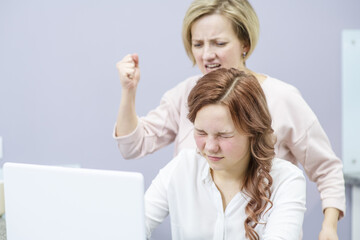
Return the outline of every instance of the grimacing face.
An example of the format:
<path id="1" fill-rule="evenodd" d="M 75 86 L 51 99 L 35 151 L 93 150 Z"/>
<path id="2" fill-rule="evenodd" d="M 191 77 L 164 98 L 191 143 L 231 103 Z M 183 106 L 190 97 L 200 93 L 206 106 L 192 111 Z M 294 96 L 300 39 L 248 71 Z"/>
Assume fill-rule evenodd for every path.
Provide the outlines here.
<path id="1" fill-rule="evenodd" d="M 248 51 L 248 49 L 238 38 L 232 27 L 232 24 L 230 20 L 221 14 L 212 14 L 210 15 L 206 15 L 195 21 L 191 27 L 192 43 L 192 52 L 196 63 L 200 70 L 204 74 L 222 67 L 225 68 L 236 68 L 240 70 L 245 69 L 242 53 Z"/>
<path id="2" fill-rule="evenodd" d="M 228 107 L 222 104 L 211 104 L 203 107 L 197 112 L 194 124 L 194 137 L 198 149 L 206 159 L 210 167 L 214 172 L 219 171 L 229 173 L 242 171 L 246 171 L 250 158 L 250 148 L 249 137 L 237 129 L 232 120 L 230 112 Z"/>

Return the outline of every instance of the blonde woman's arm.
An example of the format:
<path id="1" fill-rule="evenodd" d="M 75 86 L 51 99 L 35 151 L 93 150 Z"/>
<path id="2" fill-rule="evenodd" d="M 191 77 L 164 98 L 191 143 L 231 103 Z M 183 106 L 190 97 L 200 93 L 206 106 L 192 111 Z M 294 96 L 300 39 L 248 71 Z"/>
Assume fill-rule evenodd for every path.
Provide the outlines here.
<path id="1" fill-rule="evenodd" d="M 119 74 L 119 76 L 122 88 L 121 93 L 121 100 L 116 123 L 115 136 L 122 136 L 127 135 L 134 131 L 137 125 L 137 116 L 135 108 L 135 102 L 137 86 L 140 79 L 139 59 L 137 54 L 128 54 L 120 61 L 116 64 Z"/>

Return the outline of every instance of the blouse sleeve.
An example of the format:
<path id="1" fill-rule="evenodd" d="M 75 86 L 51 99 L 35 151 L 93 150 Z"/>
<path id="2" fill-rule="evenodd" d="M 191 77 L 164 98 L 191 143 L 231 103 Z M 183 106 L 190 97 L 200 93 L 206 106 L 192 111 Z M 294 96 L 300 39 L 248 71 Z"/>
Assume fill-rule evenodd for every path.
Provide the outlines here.
<path id="1" fill-rule="evenodd" d="M 290 147 L 295 156 L 299 156 L 299 162 L 302 164 L 307 175 L 311 181 L 316 182 L 322 202 L 322 207 L 323 211 L 330 206 L 341 210 L 340 217 L 343 217 L 345 212 L 345 187 L 343 174 L 342 170 L 343 166 L 341 161 L 335 154 L 332 149 L 328 139 L 318 120 L 315 120 L 313 124 L 308 128 L 305 135 L 291 146 Z"/>
<path id="2" fill-rule="evenodd" d="M 302 225 L 306 208 L 305 209 L 306 197 L 306 183 L 305 178 L 301 170 L 292 165 L 293 166 L 285 166 L 291 164 L 282 160 L 276 160 L 283 162 L 278 169 L 278 174 L 273 177 L 274 186 L 273 186 L 271 199 L 273 204 L 272 208 L 270 208 L 266 223 L 266 225 L 262 239 L 267 240 L 273 239 L 282 240 L 300 240 L 302 233 Z"/>
<path id="3" fill-rule="evenodd" d="M 135 130 L 127 136 L 115 137 L 115 127 L 113 133 L 113 138 L 116 139 L 120 152 L 125 159 L 129 159 L 142 157 L 159 149 L 173 142 L 178 134 L 179 129 L 179 125 L 181 114 L 181 108 L 186 102 L 188 89 L 191 85 L 193 81 L 193 77 L 181 83 L 172 89 L 166 92 L 162 98 L 159 106 L 155 109 L 151 111 L 144 117 L 138 117 L 138 124 Z"/>
<path id="4" fill-rule="evenodd" d="M 176 158 L 171 161 L 163 168 L 159 172 L 147 190 L 145 194 L 145 208 L 146 226 L 147 238 L 150 238 L 152 232 L 158 225 L 162 223 L 164 219 L 169 215 L 168 189 L 170 182 L 172 174 L 176 168 L 178 162 Z"/>

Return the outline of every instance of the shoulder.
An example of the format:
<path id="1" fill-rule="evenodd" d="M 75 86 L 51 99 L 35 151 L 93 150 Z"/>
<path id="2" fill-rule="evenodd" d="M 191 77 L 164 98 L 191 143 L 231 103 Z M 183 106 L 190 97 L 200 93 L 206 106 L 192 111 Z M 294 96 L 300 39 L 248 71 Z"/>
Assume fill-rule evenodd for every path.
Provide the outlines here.
<path id="1" fill-rule="evenodd" d="M 179 83 L 174 87 L 168 91 L 167 91 L 166 95 L 179 93 L 183 94 L 185 92 L 190 92 L 191 90 L 195 85 L 197 81 L 201 76 L 202 75 L 197 75 L 190 77 Z"/>
<path id="2" fill-rule="evenodd" d="M 306 180 L 302 170 L 293 164 L 285 160 L 276 158 L 273 161 L 272 169 L 270 172 L 273 182 L 271 188 L 271 199 L 274 205 L 273 211 L 277 211 L 283 209 L 293 210 L 298 209 L 303 209 L 305 212 L 306 194 Z"/>
<path id="3" fill-rule="evenodd" d="M 274 158 L 272 162 L 272 167 L 270 173 L 270 174 L 273 178 L 274 184 L 285 181 L 285 180 L 298 179 L 303 180 L 305 184 L 305 178 L 303 172 L 300 168 L 296 166 L 292 163 L 288 161 L 278 158 Z"/>
<path id="4" fill-rule="evenodd" d="M 182 150 L 181 150 L 178 155 L 174 158 L 174 161 L 178 162 L 178 168 L 183 168 L 189 170 L 187 171 L 191 171 L 200 168 L 198 167 L 202 168 L 205 163 L 206 165 L 206 161 L 203 158 L 197 151 L 195 148 L 186 148 Z"/>
<path id="5" fill-rule="evenodd" d="M 183 107 L 181 106 L 186 106 L 187 98 L 191 90 L 195 85 L 197 81 L 201 76 L 202 75 L 197 75 L 188 78 L 183 81 L 179 83 L 174 87 L 169 90 L 164 94 L 162 98 L 162 102 L 168 102 L 172 104 L 174 106 L 178 108 Z"/>
<path id="6" fill-rule="evenodd" d="M 289 84 L 274 78 L 268 77 L 262 85 L 264 91 L 271 115 L 273 119 L 275 126 L 288 126 L 292 128 L 295 127 L 303 129 L 309 128 L 317 118 L 315 114 L 307 103 L 303 98 L 301 94 L 297 88 Z"/>
<path id="7" fill-rule="evenodd" d="M 159 174 L 167 177 L 167 183 L 173 187 L 178 186 L 184 186 L 189 184 L 193 184 L 202 174 L 207 165 L 206 160 L 199 154 L 195 148 L 191 149 L 184 149 L 179 152 L 165 167 L 161 169 Z"/>
<path id="8" fill-rule="evenodd" d="M 203 75 L 194 75 L 196 76 L 192 76 L 184 80 L 184 81 L 177 85 L 180 87 L 188 88 L 192 89 L 193 87 L 196 83 L 202 76 Z"/>
<path id="9" fill-rule="evenodd" d="M 283 103 L 291 103 L 293 104 L 297 102 L 302 104 L 306 104 L 304 100 L 301 95 L 300 91 L 294 86 L 292 85 L 272 77 L 268 76 L 268 78 L 263 82 L 262 87 L 263 90 L 269 101 L 274 100 L 280 101 L 287 100 L 289 100 Z"/>

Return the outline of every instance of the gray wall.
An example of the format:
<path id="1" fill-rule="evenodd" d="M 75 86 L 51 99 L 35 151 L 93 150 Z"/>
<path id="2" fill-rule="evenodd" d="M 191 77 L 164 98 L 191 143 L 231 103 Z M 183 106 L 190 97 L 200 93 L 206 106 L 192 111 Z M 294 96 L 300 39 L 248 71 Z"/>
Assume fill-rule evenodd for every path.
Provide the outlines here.
<path id="1" fill-rule="evenodd" d="M 93 1 L 77 0 L 48 1 L 44 0 L 0 0 L 0 134 L 3 138 L 4 156 L 0 164 L 6 161 L 45 164 L 71 164 L 78 163 L 87 168 L 112 169 L 144 172 L 147 187 L 160 168 L 172 158 L 173 146 L 168 147 L 142 159 L 130 161 L 123 160 L 111 135 L 120 98 L 120 86 L 115 65 L 125 54 L 135 52 L 139 53 L 142 76 L 137 95 L 137 109 L 140 116 L 157 106 L 163 93 L 187 77 L 200 71 L 192 67 L 184 52 L 180 35 L 183 16 L 191 0 L 173 1 L 160 0 L 148 1 L 134 0 L 130 1 L 118 0 Z M 360 28 L 360 0 L 308 0 L 300 1 L 278 0 L 269 1 L 251 0 L 259 16 L 261 24 L 261 34 L 258 46 L 247 64 L 253 70 L 271 75 L 294 85 L 301 91 L 305 99 L 316 113 L 329 137 L 335 152 L 341 157 L 341 29 Z M 304 223 L 304 239 L 317 239 L 323 217 L 319 195 L 313 183 L 309 183 L 307 210 Z M 351 223 L 350 192 L 347 186 L 347 216 L 339 222 L 338 234 L 341 240 L 350 240 Z M 168 220 L 155 231 L 153 239 L 169 239 Z"/>

